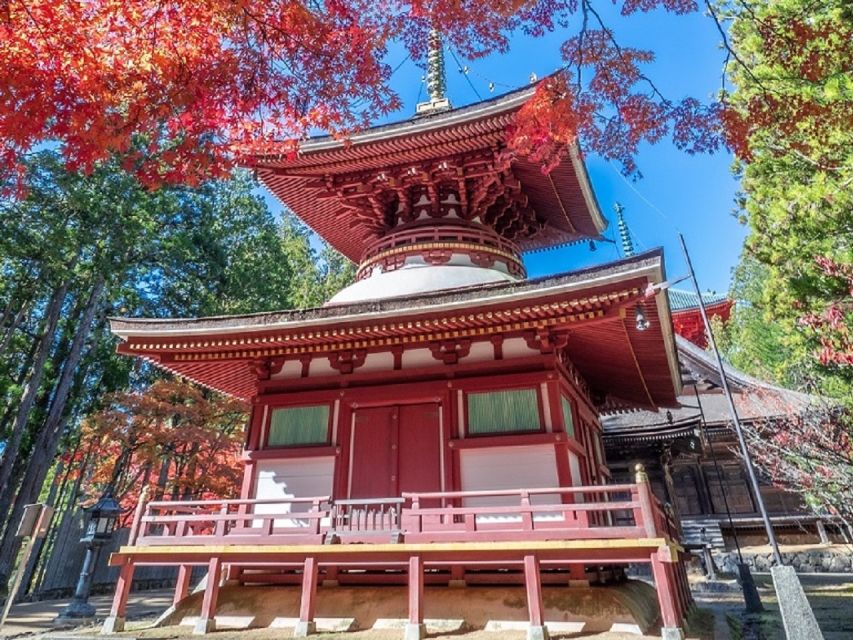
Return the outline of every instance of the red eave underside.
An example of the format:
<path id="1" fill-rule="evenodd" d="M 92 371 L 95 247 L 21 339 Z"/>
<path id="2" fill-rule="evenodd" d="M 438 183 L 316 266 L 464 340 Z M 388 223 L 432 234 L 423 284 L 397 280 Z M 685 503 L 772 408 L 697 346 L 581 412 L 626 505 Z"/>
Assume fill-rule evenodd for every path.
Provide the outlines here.
<path id="1" fill-rule="evenodd" d="M 644 332 L 636 332 L 631 314 L 624 318 L 617 312 L 620 306 L 632 305 L 648 283 L 645 278 L 635 278 L 605 287 L 592 287 L 566 295 L 547 295 L 521 302 L 486 305 L 474 300 L 469 307 L 448 312 L 435 312 L 426 307 L 422 311 L 386 319 L 386 324 L 403 321 L 411 326 L 381 330 L 382 321 L 373 320 L 345 325 L 356 336 L 365 331 L 377 341 L 407 336 L 413 338 L 424 334 L 423 324 L 419 329 L 414 323 L 433 322 L 437 332 L 448 335 L 465 330 L 483 331 L 481 339 L 489 339 L 486 330 L 502 323 L 512 325 L 509 334 L 530 330 L 523 323 L 536 327 L 543 324 L 544 314 L 537 313 L 534 307 L 573 300 L 633 291 L 604 305 L 591 305 L 567 313 L 581 314 L 603 309 L 607 317 L 573 321 L 565 325 L 570 331 L 568 355 L 593 389 L 603 394 L 612 394 L 632 405 L 646 407 L 674 404 L 675 396 L 660 320 L 655 305 L 647 305 L 646 312 L 652 327 Z M 247 363 L 254 359 L 274 355 L 276 347 L 285 344 L 309 353 L 326 354 L 333 343 L 338 348 L 363 348 L 352 344 L 363 338 L 343 335 L 336 339 L 322 336 L 323 331 L 343 328 L 339 321 L 331 319 L 326 323 L 292 331 L 285 340 L 286 329 L 229 334 L 173 336 L 166 339 L 132 338 L 120 348 L 123 353 L 147 357 L 161 366 L 210 387 L 247 400 L 256 395 L 255 378 Z M 218 360 L 209 355 L 210 348 L 184 346 L 188 344 L 200 345 L 207 338 L 214 342 L 252 340 L 252 344 L 218 347 Z M 512 319 L 497 318 L 498 312 L 513 310 L 517 313 Z M 426 343 L 406 343 L 413 347 L 425 347 Z M 382 346 L 368 347 L 368 351 L 383 350 Z M 178 358 L 199 358 L 193 361 L 182 361 Z M 259 337 L 268 338 L 263 342 L 257 343 Z"/>
<path id="2" fill-rule="evenodd" d="M 515 110 L 435 129 L 405 135 L 389 133 L 389 138 L 313 151 L 309 143 L 307 151 L 292 159 L 284 158 L 259 157 L 252 162 L 264 184 L 302 220 L 337 250 L 357 263 L 373 236 L 364 226 L 351 226 L 352 218 L 343 212 L 335 200 L 319 200 L 320 189 L 307 186 L 310 181 L 341 173 L 377 171 L 394 167 L 458 157 L 504 146 L 506 128 L 515 116 Z M 565 158 L 549 175 L 543 174 L 539 164 L 518 158 L 513 164 L 515 175 L 520 180 L 533 208 L 547 223 L 546 230 L 533 238 L 519 243 L 524 251 L 556 245 L 600 235 L 570 158 Z"/>

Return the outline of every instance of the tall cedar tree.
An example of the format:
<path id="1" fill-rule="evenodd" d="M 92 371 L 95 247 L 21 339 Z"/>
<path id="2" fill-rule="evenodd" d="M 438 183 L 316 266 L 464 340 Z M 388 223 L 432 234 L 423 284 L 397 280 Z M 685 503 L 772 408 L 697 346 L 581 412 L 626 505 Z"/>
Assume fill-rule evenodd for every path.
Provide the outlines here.
<path id="1" fill-rule="evenodd" d="M 248 174 L 240 171 L 230 180 L 208 181 L 195 188 L 177 185 L 152 191 L 114 160 L 99 163 L 90 174 L 68 171 L 56 152 L 43 151 L 27 159 L 26 198 L 0 200 L 0 335 L 0 522 L 0 585 L 9 574 L 18 542 L 8 524 L 18 522 L 24 504 L 52 495 L 54 487 L 45 486 L 45 478 L 63 479 L 55 464 L 58 453 L 80 447 L 80 418 L 100 408 L 103 394 L 118 390 L 143 388 L 153 377 L 151 369 L 115 354 L 115 338 L 109 334 L 106 319 L 108 315 L 183 316 L 273 310 L 303 304 L 307 292 L 321 292 L 344 282 L 352 272 L 338 258 L 323 262 L 303 231 L 275 219 L 255 191 L 256 185 Z M 305 256 L 297 271 L 292 265 L 292 256 Z"/>

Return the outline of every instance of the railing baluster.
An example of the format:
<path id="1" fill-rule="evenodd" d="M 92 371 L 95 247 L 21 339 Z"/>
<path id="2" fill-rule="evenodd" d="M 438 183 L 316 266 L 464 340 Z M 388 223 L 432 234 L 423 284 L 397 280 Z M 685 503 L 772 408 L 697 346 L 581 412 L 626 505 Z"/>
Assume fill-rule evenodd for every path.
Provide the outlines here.
<path id="1" fill-rule="evenodd" d="M 141 520 L 143 514 L 148 515 L 150 511 L 147 501 L 149 488 L 147 484 L 140 494 L 139 500 L 136 506 L 129 535 L 128 544 L 130 546 L 134 545 L 140 533 L 140 526 L 142 526 L 142 535 L 145 536 L 145 526 Z"/>
<path id="2" fill-rule="evenodd" d="M 527 531 L 533 530 L 533 521 L 530 497 L 529 493 L 526 491 L 521 491 L 521 496 L 520 503 L 522 510 L 522 528 Z"/>
<path id="3" fill-rule="evenodd" d="M 313 520 L 313 524 L 312 529 L 314 534 L 319 534 L 321 525 L 320 508 L 320 503 L 319 499 L 315 499 L 312 503 L 312 507 L 311 512 L 316 516 Z"/>
<path id="4" fill-rule="evenodd" d="M 218 538 L 224 538 L 227 532 L 226 527 L 226 522 L 228 514 L 228 507 L 227 503 L 220 506 L 219 513 L 220 519 L 216 520 L 216 523 L 214 529 L 214 535 Z"/>
<path id="5" fill-rule="evenodd" d="M 415 494 L 412 498 L 412 508 L 416 515 L 415 522 L 415 531 L 419 533 L 423 531 L 423 522 L 420 503 L 420 496 Z"/>

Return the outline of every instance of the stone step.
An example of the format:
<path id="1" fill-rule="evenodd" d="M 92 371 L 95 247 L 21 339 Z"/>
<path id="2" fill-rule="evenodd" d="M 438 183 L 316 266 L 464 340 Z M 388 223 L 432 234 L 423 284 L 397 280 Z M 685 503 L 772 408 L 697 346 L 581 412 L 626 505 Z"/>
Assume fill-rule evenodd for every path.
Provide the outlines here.
<path id="1" fill-rule="evenodd" d="M 711 519 L 682 520 L 681 524 L 682 532 L 682 542 L 688 546 L 698 546 L 704 544 L 710 544 L 713 549 L 724 551 L 726 548 L 719 521 Z"/>

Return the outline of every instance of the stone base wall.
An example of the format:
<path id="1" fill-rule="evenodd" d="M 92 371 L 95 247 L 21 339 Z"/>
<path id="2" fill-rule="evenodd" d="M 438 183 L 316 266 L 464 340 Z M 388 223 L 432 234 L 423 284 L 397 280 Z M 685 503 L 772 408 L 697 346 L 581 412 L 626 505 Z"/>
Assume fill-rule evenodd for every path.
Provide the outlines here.
<path id="1" fill-rule="evenodd" d="M 782 551 L 784 564 L 793 566 L 798 573 L 853 573 L 853 548 L 840 549 L 836 548 L 818 548 L 794 551 Z M 743 556 L 745 561 L 754 572 L 768 572 L 773 564 L 773 557 L 770 551 L 757 553 L 744 551 Z M 728 573 L 737 573 L 737 563 L 738 557 L 736 552 L 728 552 L 721 554 L 714 554 L 714 559 L 720 571 Z"/>

